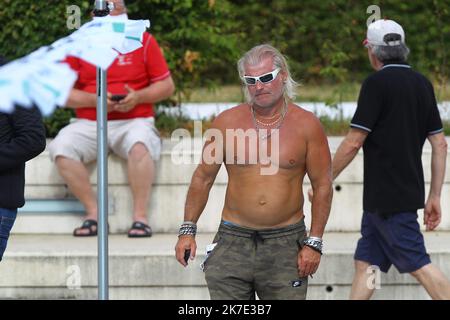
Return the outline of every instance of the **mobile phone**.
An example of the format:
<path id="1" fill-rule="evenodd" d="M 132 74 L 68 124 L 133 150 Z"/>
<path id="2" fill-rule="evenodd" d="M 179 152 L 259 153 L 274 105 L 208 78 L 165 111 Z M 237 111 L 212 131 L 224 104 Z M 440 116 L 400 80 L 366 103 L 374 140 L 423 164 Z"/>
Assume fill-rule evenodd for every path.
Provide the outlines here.
<path id="1" fill-rule="evenodd" d="M 187 265 L 191 252 L 191 250 L 187 249 L 189 250 L 185 250 L 184 256 L 184 260 L 186 263 Z"/>
<path id="2" fill-rule="evenodd" d="M 126 94 L 115 94 L 117 95 L 112 95 L 112 97 L 110 98 L 112 101 L 116 101 L 117 102 L 125 98 L 126 96 Z"/>

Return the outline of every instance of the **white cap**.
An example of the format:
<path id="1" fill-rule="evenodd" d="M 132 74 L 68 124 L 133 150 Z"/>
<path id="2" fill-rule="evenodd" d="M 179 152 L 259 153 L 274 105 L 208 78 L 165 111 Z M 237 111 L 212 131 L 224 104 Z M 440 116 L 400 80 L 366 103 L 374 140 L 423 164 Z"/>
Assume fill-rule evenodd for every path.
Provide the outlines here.
<path id="1" fill-rule="evenodd" d="M 363 41 L 364 45 L 371 44 L 369 45 L 386 46 L 396 46 L 405 43 L 405 34 L 403 29 L 401 25 L 392 20 L 387 20 L 378 20 L 372 23 L 368 26 L 367 33 L 367 38 Z"/>

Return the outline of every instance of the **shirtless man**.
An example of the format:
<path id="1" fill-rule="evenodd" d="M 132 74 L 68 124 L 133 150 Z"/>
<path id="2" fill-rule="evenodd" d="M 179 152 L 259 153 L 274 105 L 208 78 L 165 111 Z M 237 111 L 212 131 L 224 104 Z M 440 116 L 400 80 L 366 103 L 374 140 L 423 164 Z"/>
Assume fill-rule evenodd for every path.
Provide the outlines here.
<path id="1" fill-rule="evenodd" d="M 223 161 L 228 173 L 228 186 L 219 229 L 203 264 L 207 285 L 212 299 L 255 299 L 255 293 L 262 299 L 306 299 L 307 277 L 317 271 L 321 257 L 323 232 L 329 215 L 332 196 L 331 173 L 331 158 L 327 140 L 320 123 L 314 115 L 293 104 L 295 83 L 291 76 L 285 59 L 278 50 L 268 45 L 260 45 L 247 52 L 237 64 L 248 103 L 242 104 L 220 114 L 213 123 L 213 128 L 222 134 L 224 142 L 218 152 L 223 152 L 223 160 L 216 164 L 206 160 L 210 144 L 221 140 L 216 138 L 205 143 L 202 160 L 193 175 L 186 201 L 184 219 L 176 248 L 176 258 L 183 266 L 187 265 L 188 253 L 193 260 L 196 253 L 196 224 L 207 202 L 210 189 Z M 303 206 L 304 201 L 302 184 L 305 174 L 309 175 L 314 193 L 311 227 L 308 238 L 305 230 Z M 268 166 L 261 157 L 260 149 L 266 145 L 270 151 L 271 165 L 276 165 L 278 169 L 263 175 L 262 170 Z M 248 134 L 248 142 L 237 141 L 238 135 L 229 140 L 229 135 L 240 130 Z M 257 143 L 250 138 L 254 131 Z M 239 142 L 244 151 L 239 153 Z M 272 144 L 278 144 L 278 148 L 272 148 Z M 234 156 L 230 160 L 230 151 Z"/>

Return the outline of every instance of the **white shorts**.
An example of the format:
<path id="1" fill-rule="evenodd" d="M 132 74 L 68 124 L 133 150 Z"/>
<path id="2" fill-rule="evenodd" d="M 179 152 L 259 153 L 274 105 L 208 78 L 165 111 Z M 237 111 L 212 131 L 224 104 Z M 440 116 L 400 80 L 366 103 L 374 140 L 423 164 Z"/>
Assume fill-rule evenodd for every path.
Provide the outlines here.
<path id="1" fill-rule="evenodd" d="M 154 125 L 154 117 L 140 118 L 121 120 L 108 120 L 107 137 L 108 149 L 123 159 L 128 159 L 128 153 L 135 144 L 140 142 L 146 146 L 153 160 L 159 160 L 161 151 L 161 140 L 158 132 Z M 85 119 L 72 119 L 70 124 L 63 128 L 49 145 L 49 153 L 53 162 L 57 156 L 63 156 L 68 158 L 86 163 L 96 160 L 97 156 L 97 122 Z"/>

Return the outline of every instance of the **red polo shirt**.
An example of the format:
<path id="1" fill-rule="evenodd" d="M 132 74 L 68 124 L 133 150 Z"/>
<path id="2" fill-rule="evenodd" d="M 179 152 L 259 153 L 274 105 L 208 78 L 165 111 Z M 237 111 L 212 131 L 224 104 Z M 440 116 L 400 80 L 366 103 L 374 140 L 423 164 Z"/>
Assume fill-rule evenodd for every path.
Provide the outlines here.
<path id="1" fill-rule="evenodd" d="M 125 87 L 126 83 L 131 89 L 138 90 L 144 88 L 155 82 L 162 80 L 170 76 L 170 72 L 157 42 L 153 36 L 145 31 L 143 39 L 143 47 L 124 55 L 119 55 L 114 61 L 107 71 L 107 91 L 113 94 L 127 94 Z M 96 93 L 96 67 L 76 57 L 68 57 L 66 60 L 69 64 L 78 74 L 78 79 L 75 85 L 75 88 L 91 93 Z M 136 105 L 131 111 L 125 113 L 117 112 L 112 112 L 108 113 L 108 120 L 128 119 L 142 117 L 149 117 L 154 116 L 153 104 L 148 103 Z M 96 108 L 94 107 L 79 108 L 75 109 L 77 117 L 92 120 L 96 120 Z"/>

